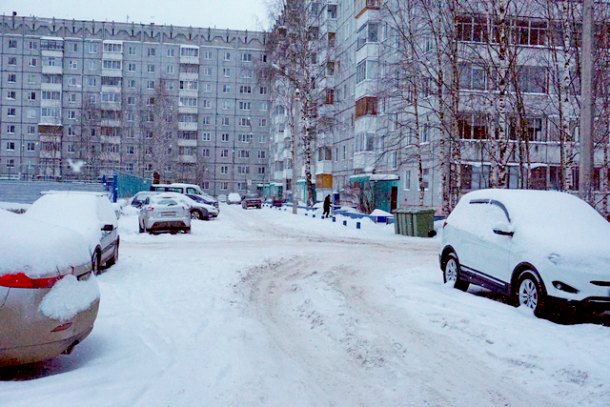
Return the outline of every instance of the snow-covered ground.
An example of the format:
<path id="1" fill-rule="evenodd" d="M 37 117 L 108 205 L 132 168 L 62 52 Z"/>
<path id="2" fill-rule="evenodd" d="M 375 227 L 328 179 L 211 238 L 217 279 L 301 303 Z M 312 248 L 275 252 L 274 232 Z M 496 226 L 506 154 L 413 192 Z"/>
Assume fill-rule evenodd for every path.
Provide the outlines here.
<path id="1" fill-rule="evenodd" d="M 208 222 L 194 221 L 191 235 L 140 235 L 134 210 L 120 218 L 121 250 L 119 262 L 97 278 L 101 294 L 100 310 L 93 333 L 68 356 L 24 368 L 0 370 L 0 406 L 162 406 L 608 406 L 610 402 L 610 328 L 596 324 L 561 325 L 538 319 L 525 309 L 514 308 L 473 287 L 467 294 L 443 285 L 438 263 L 439 240 L 395 236 L 393 227 L 363 220 L 358 230 L 354 219 L 332 221 L 276 209 L 244 210 L 237 206 L 222 205 L 219 218 Z"/>

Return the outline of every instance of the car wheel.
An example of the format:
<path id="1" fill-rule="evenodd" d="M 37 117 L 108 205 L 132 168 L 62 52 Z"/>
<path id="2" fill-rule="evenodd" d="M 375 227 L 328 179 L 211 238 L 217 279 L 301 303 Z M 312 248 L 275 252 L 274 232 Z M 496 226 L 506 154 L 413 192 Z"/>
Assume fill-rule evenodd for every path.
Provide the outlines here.
<path id="1" fill-rule="evenodd" d="M 91 270 L 94 275 L 98 275 L 101 274 L 100 259 L 99 253 L 96 251 L 93 255 L 91 260 L 92 266 Z"/>
<path id="2" fill-rule="evenodd" d="M 117 240 L 116 246 L 115 244 L 113 255 L 106 263 L 106 267 L 109 267 L 113 265 L 118 261 L 119 255 L 119 243 Z"/>
<path id="3" fill-rule="evenodd" d="M 545 310 L 546 296 L 546 291 L 543 284 L 530 269 L 522 273 L 519 277 L 517 285 L 516 302 L 517 306 L 524 306 L 533 310 L 534 314 L 539 317 L 543 316 Z"/>
<path id="4" fill-rule="evenodd" d="M 190 234 L 191 232 L 191 227 L 187 227 L 189 228 L 184 229 L 184 233 L 186 234 Z"/>
<path id="5" fill-rule="evenodd" d="M 191 219 L 200 220 L 203 218 L 203 217 L 200 211 L 196 210 L 193 210 L 191 213 Z"/>
<path id="6" fill-rule="evenodd" d="M 446 264 L 443 272 L 444 282 L 451 284 L 455 288 L 466 292 L 469 286 L 469 282 L 460 279 L 460 267 L 459 262 L 455 253 L 450 253 L 447 258 Z"/>

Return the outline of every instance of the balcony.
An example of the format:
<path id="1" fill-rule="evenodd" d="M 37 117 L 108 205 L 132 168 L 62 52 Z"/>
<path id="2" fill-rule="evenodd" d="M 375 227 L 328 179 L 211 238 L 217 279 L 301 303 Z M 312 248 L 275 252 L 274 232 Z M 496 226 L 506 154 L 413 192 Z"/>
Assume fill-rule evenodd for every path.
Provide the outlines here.
<path id="1" fill-rule="evenodd" d="M 196 163 L 197 161 L 197 157 L 194 155 L 180 155 L 178 159 L 179 162 L 184 163 Z"/>
<path id="2" fill-rule="evenodd" d="M 101 143 L 120 144 L 121 142 L 121 138 L 118 136 L 100 136 L 100 141 Z"/>
<path id="3" fill-rule="evenodd" d="M 198 95 L 198 90 L 188 90 L 182 89 L 180 90 L 179 91 L 179 97 L 197 97 Z"/>
<path id="4" fill-rule="evenodd" d="M 59 151 L 49 151 L 41 150 L 40 152 L 40 156 L 38 157 L 45 159 L 61 159 L 61 152 Z"/>
<path id="5" fill-rule="evenodd" d="M 62 84 L 48 83 L 42 83 L 41 86 L 41 90 L 44 91 L 52 91 L 61 92 L 62 90 Z"/>
<path id="6" fill-rule="evenodd" d="M 59 74 L 63 74 L 63 68 L 61 63 L 58 65 L 43 65 L 42 68 L 42 73 L 45 74 L 54 74 L 52 75 Z"/>
<path id="7" fill-rule="evenodd" d="M 199 78 L 199 73 L 192 73 L 180 72 L 179 76 L 179 80 L 186 81 L 197 81 Z"/>
<path id="8" fill-rule="evenodd" d="M 121 120 L 115 119 L 102 119 L 100 123 L 101 126 L 104 127 L 121 127 Z M 107 110 L 109 109 L 104 109 Z"/>
<path id="9" fill-rule="evenodd" d="M 178 112 L 182 114 L 196 114 L 198 113 L 198 109 L 197 107 L 189 106 L 179 106 L 178 108 Z"/>
<path id="10" fill-rule="evenodd" d="M 198 123 L 194 122 L 179 122 L 178 125 L 178 129 L 181 131 L 197 131 L 198 127 Z"/>
<path id="11" fill-rule="evenodd" d="M 197 140 L 189 140 L 179 139 L 177 145 L 178 143 L 178 146 L 197 147 Z"/>
<path id="12" fill-rule="evenodd" d="M 333 162 L 329 160 L 324 160 L 326 161 L 317 161 L 315 164 L 315 175 L 324 174 L 332 174 L 333 166 Z"/>

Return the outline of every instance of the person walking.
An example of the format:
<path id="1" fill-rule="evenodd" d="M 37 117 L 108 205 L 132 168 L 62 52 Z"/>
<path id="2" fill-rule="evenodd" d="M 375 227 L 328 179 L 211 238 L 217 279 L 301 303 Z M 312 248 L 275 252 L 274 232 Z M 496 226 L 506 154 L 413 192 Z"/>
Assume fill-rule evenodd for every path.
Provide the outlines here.
<path id="1" fill-rule="evenodd" d="M 327 195 L 324 201 L 323 205 L 324 213 L 323 211 L 323 216 L 328 217 L 330 216 L 331 200 L 330 195 Z"/>

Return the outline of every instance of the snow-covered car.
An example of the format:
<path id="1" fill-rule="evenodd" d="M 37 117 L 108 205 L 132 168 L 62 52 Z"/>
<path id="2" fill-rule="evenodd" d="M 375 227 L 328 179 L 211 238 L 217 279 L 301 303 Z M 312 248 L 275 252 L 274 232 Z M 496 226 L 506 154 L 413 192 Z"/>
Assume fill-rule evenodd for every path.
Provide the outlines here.
<path id="1" fill-rule="evenodd" d="M 225 194 L 222 194 L 218 195 L 218 199 L 217 197 L 218 202 L 225 203 L 227 202 L 227 196 Z"/>
<path id="2" fill-rule="evenodd" d="M 181 194 L 171 193 L 162 193 L 148 197 L 140 208 L 139 217 L 138 215 L 140 233 L 152 233 L 169 232 L 174 233 L 181 231 L 187 233 L 191 233 L 191 215 L 190 208 L 184 201 Z"/>
<path id="3" fill-rule="evenodd" d="M 215 206 L 204 196 L 197 195 L 191 194 L 186 194 L 185 197 L 186 201 L 191 208 L 192 219 L 203 219 L 207 220 L 211 217 L 217 217 L 219 213 L 219 209 Z M 218 202 L 215 203 L 218 205 Z"/>
<path id="4" fill-rule="evenodd" d="M 252 208 L 250 207 L 261 209 L 262 207 L 262 201 L 261 197 L 255 194 L 247 194 L 242 198 L 241 203 L 242 208 L 245 209 Z"/>
<path id="5" fill-rule="evenodd" d="M 233 204 L 240 204 L 242 199 L 241 200 L 241 196 L 237 193 L 231 193 L 227 196 L 226 203 L 230 205 Z"/>
<path id="6" fill-rule="evenodd" d="M 155 184 L 151 185 L 151 191 L 166 192 L 171 192 L 185 194 L 195 194 L 200 195 L 204 194 L 200 186 L 194 184 L 178 183 L 173 183 L 171 184 Z"/>
<path id="7" fill-rule="evenodd" d="M 0 209 L 0 223 L 4 231 L 0 236 L 0 342 L 0 366 L 30 363 L 54 358 L 62 353 L 70 353 L 74 346 L 84 340 L 92 330 L 99 308 L 99 291 L 95 278 L 91 276 L 91 264 L 89 250 L 81 235 L 71 230 L 35 220 Z"/>
<path id="8" fill-rule="evenodd" d="M 160 193 L 156 191 L 140 191 L 133 196 L 130 202 L 130 205 L 139 208 L 148 197 Z"/>
<path id="9" fill-rule="evenodd" d="M 117 215 L 113 206 L 105 193 L 68 191 L 49 191 L 33 203 L 24 215 L 31 218 L 71 229 L 82 234 L 89 247 L 93 269 L 96 274 L 100 272 L 102 264 L 108 267 L 118 262 L 120 240 Z"/>
<path id="10" fill-rule="evenodd" d="M 516 305 L 523 305 L 532 309 L 536 315 L 542 316 L 548 311 L 560 310 L 567 306 L 581 308 L 610 309 L 610 224 L 590 206 L 575 196 L 560 192 L 520 190 L 479 190 L 464 195 L 446 221 L 442 231 L 440 261 L 444 281 L 465 292 L 471 283 L 509 296 Z"/>

